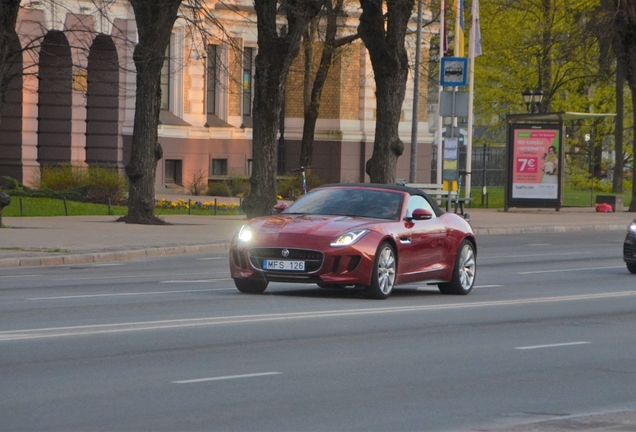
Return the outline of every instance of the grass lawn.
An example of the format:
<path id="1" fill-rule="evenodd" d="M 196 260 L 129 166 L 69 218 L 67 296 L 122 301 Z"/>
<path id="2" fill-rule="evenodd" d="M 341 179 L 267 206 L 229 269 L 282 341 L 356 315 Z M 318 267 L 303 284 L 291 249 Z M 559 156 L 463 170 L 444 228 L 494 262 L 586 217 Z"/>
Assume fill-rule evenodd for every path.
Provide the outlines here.
<path id="1" fill-rule="evenodd" d="M 471 188 L 471 196 L 473 200 L 470 207 L 477 208 L 504 208 L 504 187 L 487 187 L 487 196 L 482 196 L 482 190 L 480 186 L 479 188 Z M 563 207 L 594 207 L 596 202 L 596 195 L 614 195 L 602 192 L 595 192 L 592 195 L 591 191 L 576 191 L 565 189 L 564 194 Z M 629 207 L 632 197 L 630 192 L 623 192 L 623 204 L 625 208 Z"/>
<path id="2" fill-rule="evenodd" d="M 110 206 L 110 214 L 108 205 L 70 201 L 66 200 L 66 207 L 63 200 L 46 198 L 24 197 L 12 197 L 12 203 L 3 209 L 2 217 L 39 216 L 59 216 L 106 215 L 114 215 L 123 216 L 127 214 L 127 206 Z M 185 215 L 189 214 L 194 215 L 215 215 L 214 210 L 192 209 L 181 208 L 179 209 L 171 209 L 155 208 L 155 215 Z M 239 215 L 238 210 L 229 211 L 227 210 L 217 210 L 217 215 Z"/>

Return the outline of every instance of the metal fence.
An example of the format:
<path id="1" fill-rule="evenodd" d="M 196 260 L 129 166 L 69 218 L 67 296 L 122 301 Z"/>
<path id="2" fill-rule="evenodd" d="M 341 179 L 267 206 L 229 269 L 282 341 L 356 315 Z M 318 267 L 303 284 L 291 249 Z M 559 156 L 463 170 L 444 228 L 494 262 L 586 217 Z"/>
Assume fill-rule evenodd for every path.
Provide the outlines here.
<path id="1" fill-rule="evenodd" d="M 472 149 L 472 156 L 471 183 L 472 187 L 485 186 L 504 186 L 506 177 L 506 147 L 479 147 Z M 437 146 L 433 146 L 433 150 L 431 166 L 431 182 L 436 184 L 437 174 Z M 461 147 L 459 153 L 459 171 L 466 171 L 466 147 Z"/>

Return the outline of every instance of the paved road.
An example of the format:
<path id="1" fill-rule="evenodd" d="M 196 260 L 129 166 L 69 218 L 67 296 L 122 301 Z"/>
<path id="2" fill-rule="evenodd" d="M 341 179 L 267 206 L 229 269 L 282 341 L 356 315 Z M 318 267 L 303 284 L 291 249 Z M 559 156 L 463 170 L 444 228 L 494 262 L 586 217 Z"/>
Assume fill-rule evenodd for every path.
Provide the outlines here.
<path id="1" fill-rule="evenodd" d="M 385 302 L 369 301 L 351 291 L 325 290 L 313 286 L 273 284 L 265 296 L 240 295 L 231 285 L 224 253 L 194 254 L 120 262 L 0 269 L 0 430 L 477 430 L 500 431 L 636 430 L 633 358 L 636 354 L 636 292 L 633 278 L 620 260 L 621 231 L 575 233 L 545 233 L 510 236 L 486 235 L 480 241 L 478 280 L 474 292 L 468 297 L 442 296 L 434 287 L 406 286 Z"/>

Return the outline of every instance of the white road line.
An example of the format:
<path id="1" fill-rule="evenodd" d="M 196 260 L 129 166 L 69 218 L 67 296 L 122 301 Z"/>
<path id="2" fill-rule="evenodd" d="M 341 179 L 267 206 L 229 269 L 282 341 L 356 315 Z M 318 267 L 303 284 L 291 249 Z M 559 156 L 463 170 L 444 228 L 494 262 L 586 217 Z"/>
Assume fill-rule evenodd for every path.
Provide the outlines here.
<path id="1" fill-rule="evenodd" d="M 158 282 L 161 284 L 166 284 L 175 283 L 179 284 L 196 283 L 206 283 L 222 281 L 228 281 L 233 280 L 230 278 L 226 278 L 222 279 L 217 279 L 195 280 L 170 280 L 162 281 Z"/>
<path id="2" fill-rule="evenodd" d="M 95 294 L 77 295 L 62 296 L 50 297 L 28 298 L 28 300 L 52 300 L 69 299 L 82 298 L 105 297 L 132 296 L 156 295 L 165 294 L 175 294 L 197 292 L 219 291 L 226 290 L 235 290 L 235 288 L 221 288 L 219 289 L 211 289 L 189 290 L 161 291 L 150 292 L 128 293 Z"/>
<path id="3" fill-rule="evenodd" d="M 174 384 L 186 384 L 206 382 L 213 381 L 225 380 L 236 379 L 249 378 L 267 376 L 277 375 L 281 375 L 283 372 L 265 372 L 263 373 L 258 373 L 238 375 L 226 376 L 215 377 L 195 379 L 175 381 L 171 382 Z"/>
<path id="4" fill-rule="evenodd" d="M 479 255 L 478 259 L 492 259 L 513 258 L 523 258 L 540 257 L 553 256 L 557 256 L 561 257 L 571 255 L 591 255 L 592 253 L 596 253 L 599 251 L 590 252 L 589 250 L 584 252 L 580 252 L 558 253 L 548 253 L 526 254 L 513 255 L 491 256 L 487 256 Z"/>
<path id="5" fill-rule="evenodd" d="M 88 266 L 91 267 L 104 267 L 117 266 L 121 266 L 125 264 L 123 263 L 104 263 L 102 264 L 95 264 Z"/>
<path id="6" fill-rule="evenodd" d="M 626 266 L 621 266 L 596 267 L 564 269 L 547 270 L 537 271 L 519 272 L 516 274 L 523 275 L 533 274 L 550 273 L 567 272 L 580 271 L 601 270 L 608 269 L 623 268 Z"/>
<path id="7" fill-rule="evenodd" d="M 16 275 L 0 276 L 0 279 L 16 278 L 27 277 L 40 277 L 43 275 L 37 274 L 27 274 L 25 275 Z"/>
<path id="8" fill-rule="evenodd" d="M 583 341 L 579 341 L 581 342 L 573 342 L 565 343 L 553 344 L 539 345 L 533 346 L 517 347 L 514 349 L 521 350 L 525 350 L 536 349 L 547 348 L 560 347 L 578 345 L 590 344 L 592 342 Z"/>
<path id="9" fill-rule="evenodd" d="M 144 275 L 122 275 L 114 276 L 92 277 L 85 277 L 65 278 L 53 279 L 56 281 L 64 281 L 87 280 L 103 280 L 116 279 L 139 278 L 156 278 L 160 274 L 146 274 Z M 218 274 L 211 272 L 205 272 L 201 273 L 194 273 L 176 274 L 171 275 L 173 276 L 183 276 L 206 275 L 211 275 Z"/>
<path id="10" fill-rule="evenodd" d="M 474 286 L 474 288 L 488 288 L 501 287 L 505 285 L 477 285 L 479 286 Z"/>
<path id="11" fill-rule="evenodd" d="M 566 296 L 561 296 L 482 302 L 453 303 L 442 305 L 404 306 L 388 307 L 374 307 L 359 309 L 333 310 L 247 315 L 154 321 L 75 326 L 18 330 L 0 331 L 0 341 L 19 340 L 85 335 L 106 334 L 135 331 L 139 331 L 233 324 L 244 323 L 255 323 L 312 319 L 392 313 L 402 313 L 490 307 L 550 303 L 558 302 L 632 297 L 636 296 L 636 290 L 610 293 L 588 294 Z"/>

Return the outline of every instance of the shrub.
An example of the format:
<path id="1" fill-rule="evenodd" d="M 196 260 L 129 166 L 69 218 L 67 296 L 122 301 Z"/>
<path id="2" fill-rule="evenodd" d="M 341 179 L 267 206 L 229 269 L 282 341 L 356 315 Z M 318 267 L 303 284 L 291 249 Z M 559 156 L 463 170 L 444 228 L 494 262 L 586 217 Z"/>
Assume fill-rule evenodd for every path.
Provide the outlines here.
<path id="1" fill-rule="evenodd" d="M 88 172 L 85 168 L 71 165 L 67 163 L 56 166 L 45 165 L 40 168 L 40 175 L 38 185 L 38 189 L 49 189 L 55 191 L 62 191 L 89 185 L 89 177 Z"/>
<path id="2" fill-rule="evenodd" d="M 202 170 L 191 171 L 192 176 L 192 180 L 188 186 L 188 190 L 191 195 L 202 195 L 206 186 L 207 180 L 207 173 Z"/>
<path id="3" fill-rule="evenodd" d="M 87 201 L 99 203 L 108 203 L 109 199 L 112 204 L 125 204 L 125 196 L 128 189 L 128 183 L 126 178 L 120 174 L 116 169 L 97 167 L 90 167 L 88 170 L 89 184 L 86 199 Z"/>
<path id="4" fill-rule="evenodd" d="M 303 194 L 302 181 L 302 175 L 299 173 L 295 173 L 279 181 L 278 186 L 278 194 L 287 199 L 292 199 L 294 200 Z M 322 180 L 317 176 L 312 174 L 310 175 L 306 175 L 306 181 L 307 191 L 308 191 L 323 184 Z"/>
<path id="5" fill-rule="evenodd" d="M 236 175 L 232 175 L 226 180 L 209 182 L 206 195 L 211 196 L 238 197 L 244 197 L 249 193 L 250 187 L 249 179 L 248 178 Z"/>
<path id="6" fill-rule="evenodd" d="M 205 195 L 212 196 L 221 196 L 226 197 L 230 196 L 230 191 L 228 186 L 225 181 L 213 181 L 208 183 L 208 189 Z"/>

